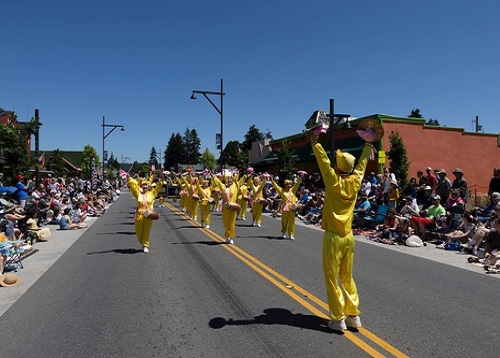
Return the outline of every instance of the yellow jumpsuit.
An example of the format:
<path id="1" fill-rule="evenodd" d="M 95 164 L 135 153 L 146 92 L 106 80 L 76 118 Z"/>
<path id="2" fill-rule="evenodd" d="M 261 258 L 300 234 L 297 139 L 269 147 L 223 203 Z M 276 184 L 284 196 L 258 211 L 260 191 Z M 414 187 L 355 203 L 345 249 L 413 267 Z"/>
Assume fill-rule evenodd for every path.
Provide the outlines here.
<path id="1" fill-rule="evenodd" d="M 225 235 L 226 239 L 232 239 L 235 235 L 235 228 L 237 213 L 238 212 L 230 210 L 226 207 L 226 203 L 236 203 L 239 189 L 239 186 L 246 180 L 246 176 L 244 176 L 237 182 L 237 177 L 233 177 L 233 183 L 227 187 L 220 179 L 213 175 L 212 178 L 214 185 L 218 187 L 221 191 L 223 202 L 222 215 L 222 219 L 225 230 Z"/>
<path id="2" fill-rule="evenodd" d="M 356 167 L 351 175 L 338 175 L 330 165 L 330 161 L 323 147 L 319 143 L 311 144 L 326 188 L 325 200 L 321 226 L 324 231 L 322 250 L 322 257 L 325 282 L 331 320 L 338 321 L 345 319 L 346 315 L 353 316 L 359 315 L 359 298 L 356 285 L 352 276 L 355 242 L 352 230 L 353 215 L 358 191 L 360 190 L 361 184 L 372 148 L 370 144 L 366 144 Z M 339 285 L 339 278 L 345 293 L 345 297 Z"/>
<path id="3" fill-rule="evenodd" d="M 148 248 L 149 246 L 149 236 L 153 221 L 144 217 L 144 212 L 147 210 L 153 210 L 153 204 L 163 185 L 163 180 L 157 183 L 156 187 L 144 193 L 141 192 L 140 181 L 129 177 L 127 182 L 132 194 L 137 201 L 137 205 L 135 215 L 135 229 L 138 240 L 142 246 Z"/>
<path id="4" fill-rule="evenodd" d="M 239 216 L 244 220 L 246 220 L 246 215 L 247 211 L 248 201 L 244 199 L 248 196 L 248 186 L 244 183 L 243 182 L 239 188 L 237 203 L 241 206 L 241 210 Z"/>
<path id="5" fill-rule="evenodd" d="M 261 224 L 262 222 L 263 204 L 259 202 L 263 197 L 263 189 L 265 185 L 265 182 L 263 182 L 258 185 L 257 186 L 252 179 L 248 179 L 248 186 L 250 187 L 252 194 L 252 200 L 253 200 L 251 209 L 253 221 L 254 226 Z"/>
<path id="6" fill-rule="evenodd" d="M 211 208 L 209 200 L 212 194 L 212 187 L 210 186 L 201 187 L 198 182 L 197 186 L 200 199 L 200 214 L 201 222 L 202 226 L 208 228 L 210 223 L 211 217 Z"/>
<path id="7" fill-rule="evenodd" d="M 193 199 L 193 195 L 198 195 L 198 191 L 197 187 L 196 180 L 197 179 L 190 175 L 188 179 L 181 176 L 181 180 L 184 182 L 187 193 L 186 200 L 187 206 L 187 210 L 189 215 L 192 220 L 197 220 L 198 206 L 198 201 Z"/>
<path id="8" fill-rule="evenodd" d="M 282 213 L 281 220 L 282 227 L 281 231 L 282 235 L 286 236 L 288 234 L 290 238 L 294 238 L 295 220 L 295 213 L 292 209 L 292 205 L 297 203 L 296 193 L 299 187 L 302 182 L 302 176 L 297 181 L 295 185 L 289 190 L 287 190 L 281 187 L 271 178 L 272 184 L 281 198 L 281 209 Z"/>

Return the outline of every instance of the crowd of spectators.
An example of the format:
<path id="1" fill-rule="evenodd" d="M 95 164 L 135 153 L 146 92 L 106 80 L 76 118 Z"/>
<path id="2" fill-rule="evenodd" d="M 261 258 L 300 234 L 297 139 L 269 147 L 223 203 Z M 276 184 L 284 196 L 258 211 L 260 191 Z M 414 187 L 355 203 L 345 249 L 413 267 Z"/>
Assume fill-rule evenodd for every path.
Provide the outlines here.
<path id="1" fill-rule="evenodd" d="M 90 181 L 79 178 L 73 178 L 53 177 L 49 174 L 41 179 L 37 187 L 34 178 L 26 178 L 22 175 L 17 175 L 11 186 L 6 187 L 2 172 L 0 174 L 0 273 L 3 273 L 4 265 L 13 249 L 19 252 L 30 250 L 34 244 L 49 240 L 52 230 L 66 230 L 83 229 L 87 227 L 87 221 L 94 217 L 99 217 L 105 213 L 107 204 L 115 200 L 123 184 L 119 180 L 111 181 L 107 180 L 92 186 Z"/>

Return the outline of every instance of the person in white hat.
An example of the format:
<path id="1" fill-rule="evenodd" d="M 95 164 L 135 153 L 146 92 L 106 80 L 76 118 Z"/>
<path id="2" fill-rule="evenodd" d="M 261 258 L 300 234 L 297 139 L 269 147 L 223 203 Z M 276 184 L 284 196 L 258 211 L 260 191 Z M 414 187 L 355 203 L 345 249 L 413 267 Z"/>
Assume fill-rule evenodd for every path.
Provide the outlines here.
<path id="1" fill-rule="evenodd" d="M 368 140 L 364 147 L 357 166 L 355 166 L 355 157 L 348 153 L 343 153 L 339 149 L 336 153 L 336 161 L 333 169 L 330 165 L 330 161 L 322 145 L 317 142 L 319 133 L 313 130 L 309 130 L 308 135 L 325 184 L 326 192 L 321 226 L 324 231 L 322 249 L 322 258 L 325 282 L 329 307 L 329 328 L 336 331 L 342 331 L 349 327 L 356 328 L 361 326 L 358 291 L 352 275 L 355 242 L 352 230 L 352 224 L 357 195 L 361 187 L 361 183 L 370 157 L 374 148 Z M 338 285 L 340 280 L 342 288 Z"/>

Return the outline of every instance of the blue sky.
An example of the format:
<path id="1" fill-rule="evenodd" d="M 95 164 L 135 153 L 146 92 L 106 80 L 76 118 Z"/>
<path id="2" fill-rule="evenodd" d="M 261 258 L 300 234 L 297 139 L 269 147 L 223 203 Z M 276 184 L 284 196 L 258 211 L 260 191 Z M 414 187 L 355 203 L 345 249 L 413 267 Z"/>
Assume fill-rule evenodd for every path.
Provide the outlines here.
<path id="1" fill-rule="evenodd" d="M 252 124 L 264 133 L 270 131 L 275 139 L 300 132 L 312 112 L 318 109 L 328 110 L 330 98 L 335 98 L 335 112 L 360 117 L 376 113 L 403 116 L 418 107 L 424 117 L 436 119 L 443 125 L 473 131 L 476 114 L 486 133 L 498 133 L 500 59 L 500 2 L 493 0 L 403 1 L 399 0 L 307 1 L 261 0 L 251 1 L 161 1 L 97 0 L 75 1 L 1 0 L 0 108 L 17 112 L 20 121 L 29 120 L 38 107 L 43 125 L 40 134 L 40 150 L 82 150 L 88 143 L 102 153 L 102 117 L 109 124 L 125 125 L 125 131 L 115 131 L 106 138 L 106 149 L 120 161 L 147 161 L 152 147 L 163 152 L 172 133 L 184 133 L 187 128 L 196 130 L 202 142 L 201 151 L 207 148 L 218 157 L 215 147 L 215 133 L 220 131 L 220 116 L 206 99 L 190 100 L 192 90 L 219 91 L 221 77 L 224 81 L 224 144 L 231 140 L 241 141 Z M 218 104 L 219 96 L 212 99 Z"/>

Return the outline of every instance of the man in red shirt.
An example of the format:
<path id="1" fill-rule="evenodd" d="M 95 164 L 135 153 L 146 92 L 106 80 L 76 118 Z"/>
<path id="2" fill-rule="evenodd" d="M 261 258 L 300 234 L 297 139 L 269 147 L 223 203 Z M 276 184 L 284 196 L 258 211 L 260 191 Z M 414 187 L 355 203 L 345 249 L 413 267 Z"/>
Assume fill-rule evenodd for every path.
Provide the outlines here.
<path id="1" fill-rule="evenodd" d="M 427 167 L 426 171 L 427 175 L 427 180 L 430 187 L 432 188 L 434 194 L 438 181 L 438 180 L 434 173 L 433 174 L 432 169 L 431 167 Z"/>

